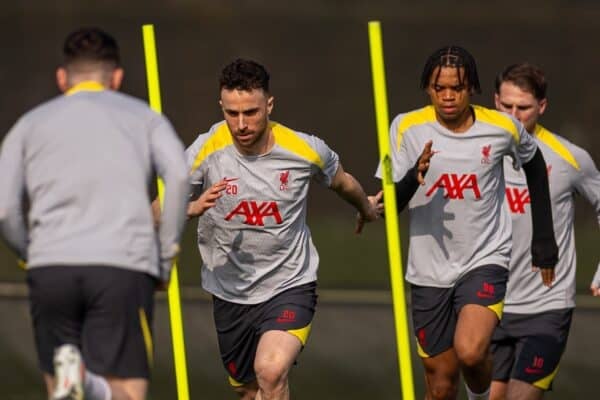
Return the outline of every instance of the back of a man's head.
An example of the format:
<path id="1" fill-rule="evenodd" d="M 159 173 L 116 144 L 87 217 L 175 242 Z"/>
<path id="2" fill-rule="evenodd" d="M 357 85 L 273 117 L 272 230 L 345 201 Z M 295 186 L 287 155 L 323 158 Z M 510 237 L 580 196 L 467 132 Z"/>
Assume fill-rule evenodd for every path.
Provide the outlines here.
<path id="1" fill-rule="evenodd" d="M 254 89 L 262 89 L 265 93 L 269 93 L 269 82 L 270 76 L 264 66 L 254 61 L 242 59 L 236 59 L 236 60 L 227 65 L 222 71 L 219 82 L 220 86 L 220 90 L 224 89 L 229 90 L 239 90 L 250 91 Z"/>
<path id="2" fill-rule="evenodd" d="M 119 50 L 117 42 L 112 36 L 98 28 L 81 28 L 69 34 L 65 41 L 63 49 L 63 67 L 70 73 L 83 73 L 101 70 L 107 72 L 119 68 L 120 62 Z"/>

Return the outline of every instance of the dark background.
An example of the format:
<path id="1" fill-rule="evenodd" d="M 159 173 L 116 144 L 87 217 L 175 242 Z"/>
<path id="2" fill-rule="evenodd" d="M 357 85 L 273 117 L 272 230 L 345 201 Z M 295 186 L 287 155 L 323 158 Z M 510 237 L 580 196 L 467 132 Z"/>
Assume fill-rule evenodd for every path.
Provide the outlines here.
<path id="1" fill-rule="evenodd" d="M 390 119 L 397 113 L 423 106 L 428 101 L 417 85 L 426 56 L 445 44 L 464 45 L 477 59 L 483 93 L 472 102 L 492 107 L 494 75 L 508 64 L 523 61 L 535 62 L 546 71 L 549 82 L 549 106 L 542 124 L 588 150 L 598 164 L 600 157 L 600 142 L 596 120 L 600 113 L 598 72 L 600 68 L 600 2 L 591 0 L 503 1 L 467 1 L 261 0 L 76 1 L 3 1 L 0 13 L 0 140 L 24 111 L 58 94 L 53 76 L 60 62 L 63 37 L 80 26 L 100 26 L 119 40 L 126 75 L 122 91 L 144 99 L 147 95 L 141 28 L 146 22 L 155 24 L 164 113 L 169 117 L 186 145 L 222 117 L 218 105 L 218 78 L 221 68 L 236 57 L 252 58 L 266 65 L 272 74 L 271 88 L 276 100 L 272 118 L 292 128 L 320 136 L 340 154 L 344 166 L 359 179 L 370 193 L 378 189 L 372 177 L 378 160 L 368 43 L 367 22 L 373 19 L 382 21 Z M 347 305 L 330 304 L 324 296 L 321 314 L 317 313 L 313 337 L 292 380 L 292 394 L 311 399 L 363 398 L 384 399 L 399 397 L 390 306 Z M 316 187 L 311 191 L 309 223 L 322 258 L 320 276 L 321 288 L 359 288 L 388 290 L 389 280 L 383 224 L 368 227 L 362 238 L 352 236 L 353 210 L 325 189 Z M 593 377 L 598 370 L 598 355 L 592 344 L 599 315 L 594 301 L 584 297 L 598 261 L 598 222 L 588 203 L 577 203 L 578 291 L 587 304 L 578 312 L 555 391 L 548 398 L 591 398 L 596 395 Z M 0 379 L 7 399 L 41 399 L 41 384 L 36 368 L 25 298 L 0 299 Z M 210 314 L 204 304 L 185 299 L 184 308 L 193 400 L 230 398 L 218 358 Z M 151 397 L 155 399 L 174 398 L 168 330 L 161 305 L 156 323 L 157 365 Z M 194 243 L 194 227 L 191 223 L 186 232 L 180 268 L 184 285 L 199 285 L 199 259 Z M 13 256 L 0 244 L 0 281 L 22 282 L 24 274 L 15 267 Z M 422 372 L 417 365 L 415 380 L 420 383 Z"/>

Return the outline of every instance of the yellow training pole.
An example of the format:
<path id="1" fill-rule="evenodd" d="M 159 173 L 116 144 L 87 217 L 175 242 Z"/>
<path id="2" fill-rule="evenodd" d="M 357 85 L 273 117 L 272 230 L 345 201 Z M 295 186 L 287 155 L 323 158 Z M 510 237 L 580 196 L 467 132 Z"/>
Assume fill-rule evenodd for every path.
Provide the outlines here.
<path id="1" fill-rule="evenodd" d="M 370 21 L 368 24 L 369 32 L 371 64 L 375 104 L 375 108 L 380 158 L 382 166 L 385 215 L 388 251 L 390 263 L 391 282 L 395 323 L 398 358 L 403 400 L 414 400 L 414 389 L 409 336 L 401 256 L 400 239 L 395 188 L 392 176 L 392 169 L 390 151 L 389 129 L 385 75 L 380 21 Z"/>
<path id="2" fill-rule="evenodd" d="M 175 368 L 177 391 L 179 400 L 189 400 L 189 391 L 184 339 L 184 335 L 178 277 L 177 265 L 174 261 L 168 292 L 169 311 Z M 154 29 L 153 24 L 147 24 L 142 26 L 147 77 L 147 81 L 150 107 L 158 113 L 162 112 L 158 71 Z M 163 203 L 164 189 L 163 183 L 159 178 L 158 183 L 158 190 L 159 200 L 161 204 Z"/>

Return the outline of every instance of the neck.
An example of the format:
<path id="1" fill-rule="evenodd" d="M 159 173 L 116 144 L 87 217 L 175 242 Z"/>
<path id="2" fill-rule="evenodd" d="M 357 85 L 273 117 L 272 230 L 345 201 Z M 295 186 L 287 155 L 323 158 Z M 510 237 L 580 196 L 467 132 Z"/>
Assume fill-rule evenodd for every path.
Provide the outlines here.
<path id="1" fill-rule="evenodd" d="M 470 106 L 459 117 L 453 120 L 443 120 L 437 112 L 436 114 L 436 118 L 439 123 L 446 128 L 451 131 L 455 133 L 463 133 L 467 131 L 474 123 L 475 119 L 474 112 Z"/>

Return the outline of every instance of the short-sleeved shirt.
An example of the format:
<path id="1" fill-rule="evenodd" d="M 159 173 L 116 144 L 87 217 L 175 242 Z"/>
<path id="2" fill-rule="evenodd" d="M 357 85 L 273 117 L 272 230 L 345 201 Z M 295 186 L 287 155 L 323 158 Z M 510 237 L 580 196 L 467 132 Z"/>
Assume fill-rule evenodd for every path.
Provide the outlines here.
<path id="1" fill-rule="evenodd" d="M 268 153 L 257 156 L 241 155 L 235 147 L 227 124 L 223 121 L 212 126 L 209 132 L 200 135 L 186 151 L 194 191 L 203 190 L 224 179 L 229 183 L 214 207 L 199 217 L 198 232 L 198 245 L 203 262 L 202 271 L 202 285 L 205 290 L 224 300 L 241 304 L 256 304 L 266 301 L 282 291 L 316 280 L 319 258 L 306 223 L 307 195 L 311 178 L 329 187 L 339 165 L 338 155 L 317 137 L 293 130 L 275 122 L 269 122 L 275 145 Z"/>
<path id="2" fill-rule="evenodd" d="M 398 115 L 392 122 L 390 132 L 393 181 L 400 181 L 416 163 L 427 141 L 433 141 L 432 149 L 435 153 L 425 177 L 425 184 L 419 187 L 409 203 L 410 226 L 409 230 L 410 240 L 406 279 L 415 285 L 437 287 L 452 287 L 460 277 L 477 267 L 492 264 L 508 268 L 511 248 L 511 226 L 509 214 L 503 209 L 504 191 L 503 158 L 508 155 L 513 158 L 515 168 L 519 168 L 522 162 L 527 162 L 534 156 L 536 149 L 535 143 L 517 120 L 506 114 L 478 106 L 473 105 L 474 123 L 465 133 L 455 133 L 442 126 L 437 120 L 433 106 Z"/>
<path id="3" fill-rule="evenodd" d="M 553 216 L 554 230 L 559 248 L 559 259 L 555 269 L 555 280 L 551 288 L 544 286 L 538 273 L 532 271 L 530 243 L 532 233 L 530 202 L 525 175 L 520 171 L 516 171 L 508 165 L 509 161 L 505 161 L 506 187 L 506 204 L 511 214 L 513 226 L 513 247 L 510 268 L 510 277 L 505 304 L 505 312 L 526 314 L 574 307 L 576 258 L 574 231 L 574 195 L 580 194 L 594 207 L 600 225 L 600 173 L 588 153 L 584 150 L 537 124 L 534 133 L 534 137 L 546 161 L 548 174 Z"/>

